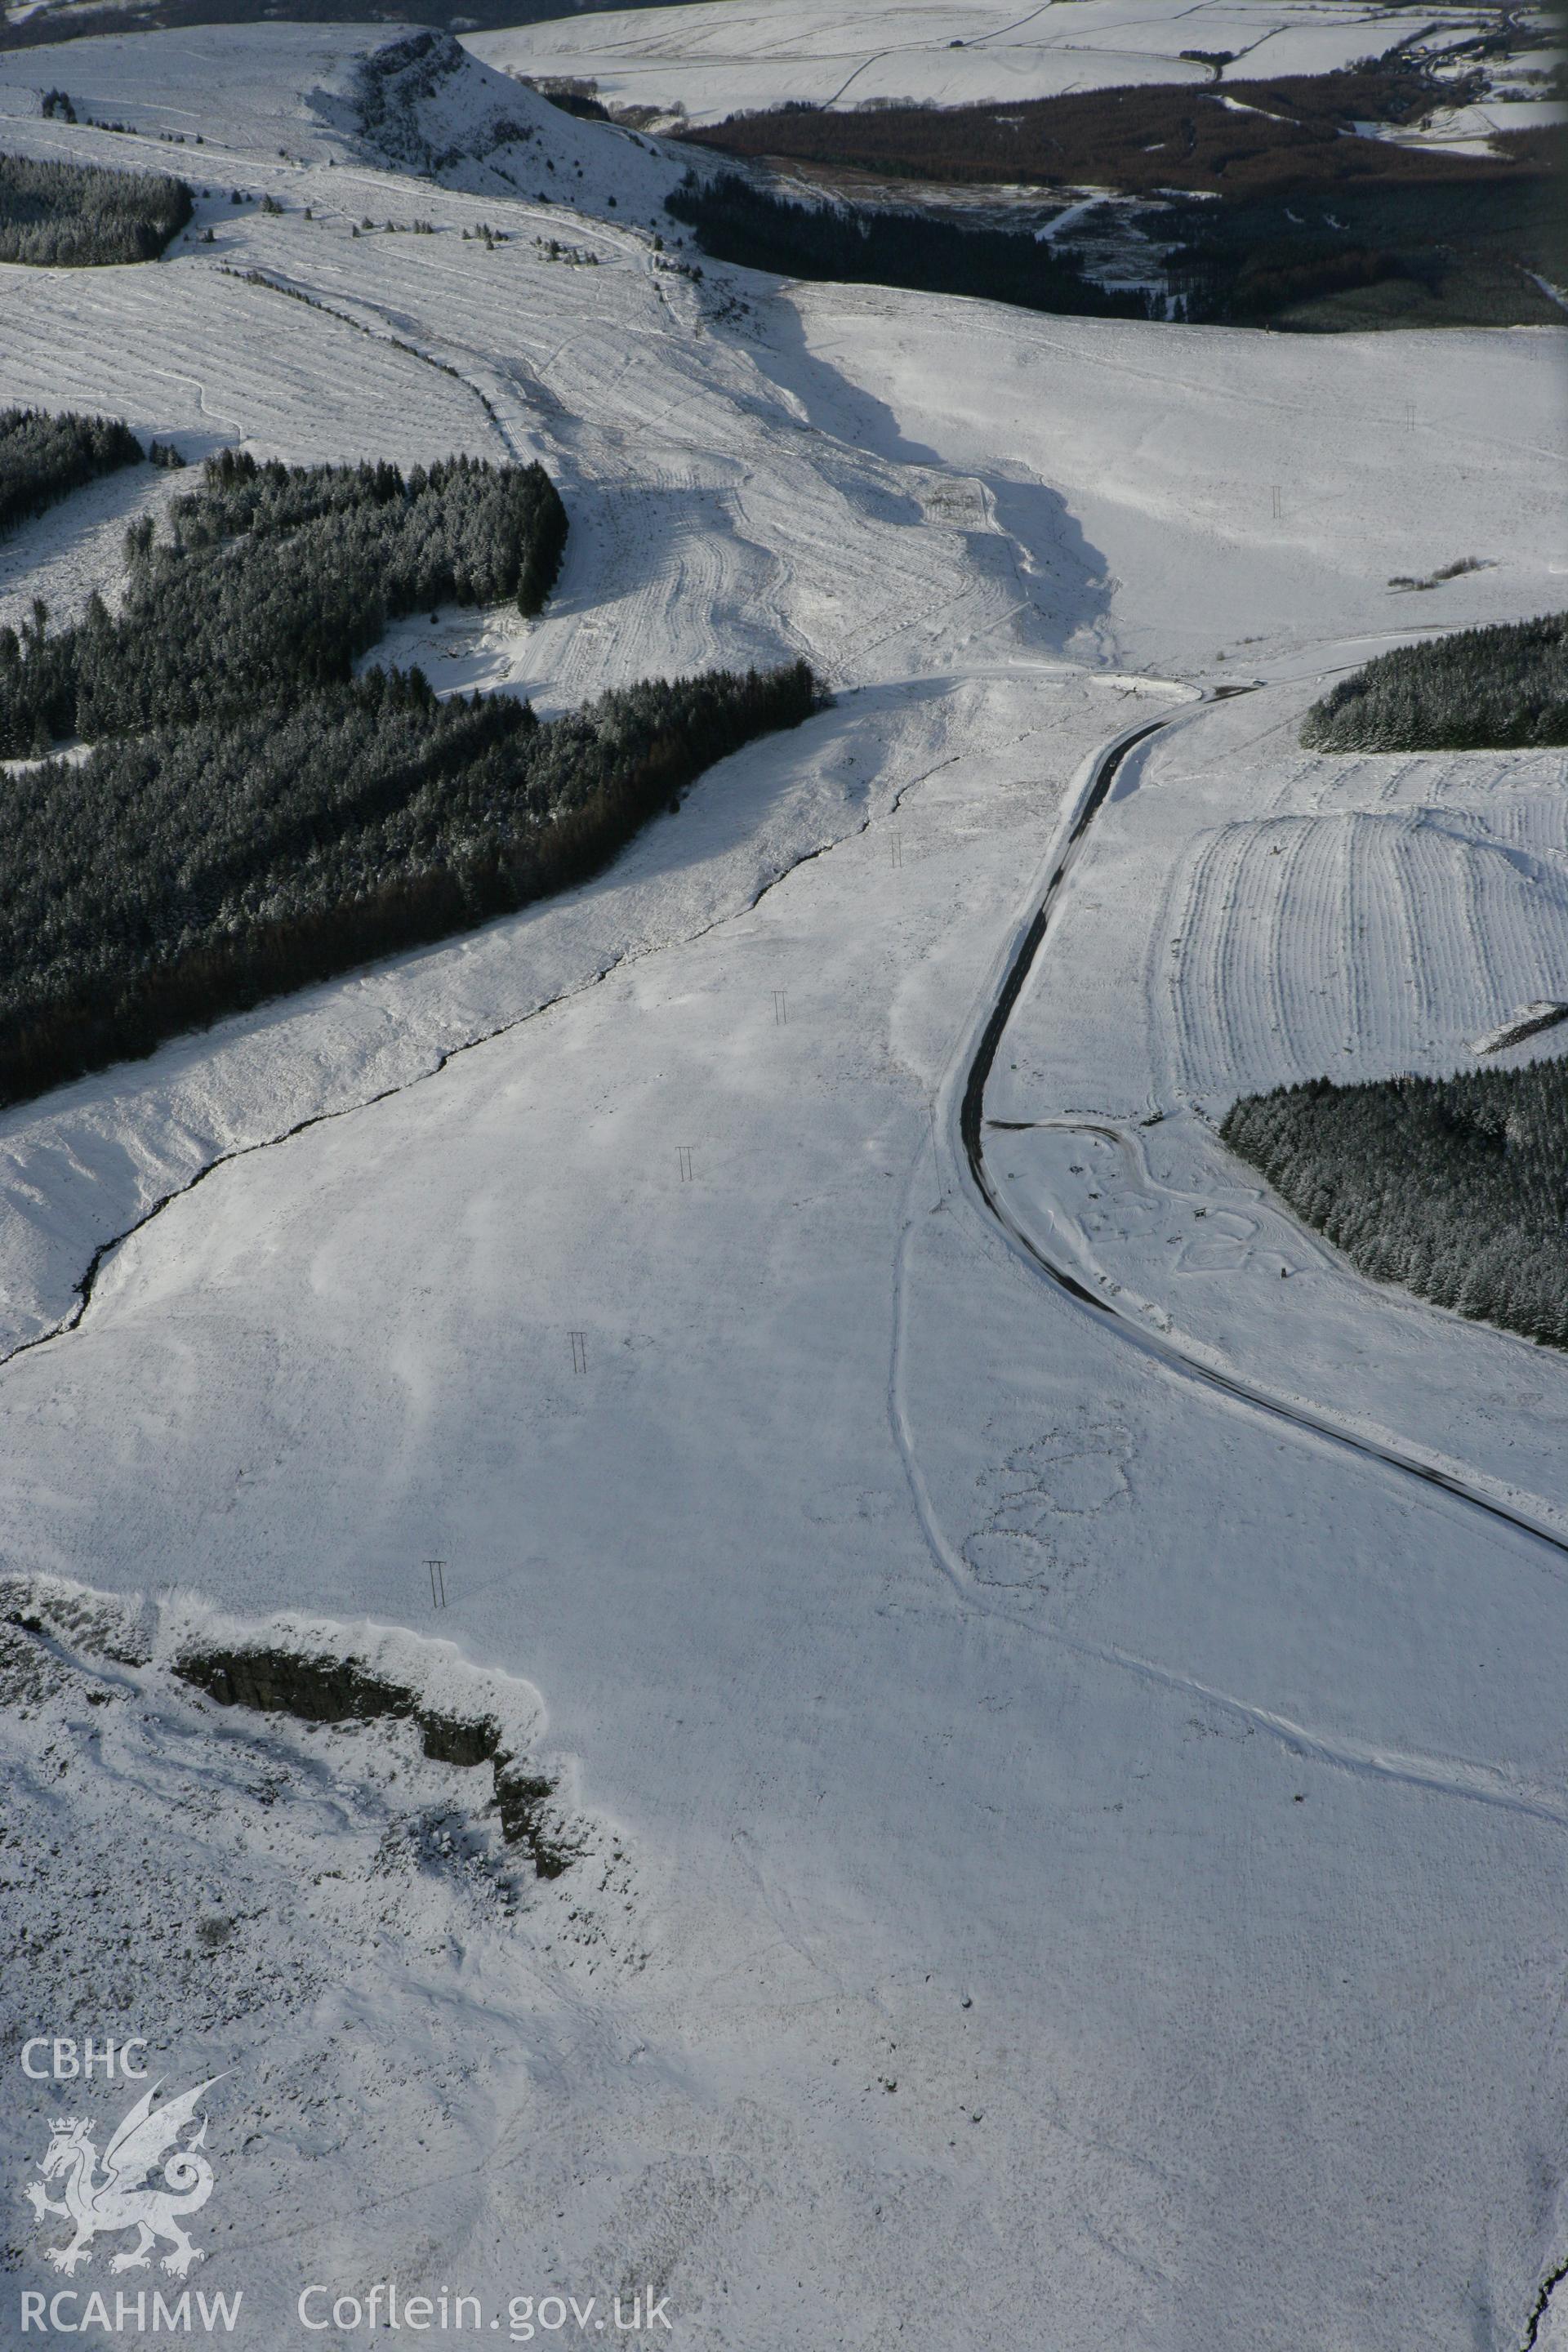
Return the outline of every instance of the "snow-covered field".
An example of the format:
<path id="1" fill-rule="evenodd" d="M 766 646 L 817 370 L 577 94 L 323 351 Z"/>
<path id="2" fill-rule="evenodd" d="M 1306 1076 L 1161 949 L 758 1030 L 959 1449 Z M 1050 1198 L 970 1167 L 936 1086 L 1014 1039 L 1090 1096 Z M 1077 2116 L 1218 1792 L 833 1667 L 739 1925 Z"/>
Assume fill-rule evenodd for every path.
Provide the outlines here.
<path id="1" fill-rule="evenodd" d="M 697 5 L 575 16 L 466 37 L 474 54 L 517 75 L 594 81 L 606 103 L 648 107 L 701 122 L 794 100 L 848 107 L 883 100 L 952 105 L 1033 99 L 1098 88 L 1213 79 L 1200 52 L 1226 53 L 1236 73 L 1294 74 L 1329 71 L 1420 37 L 1461 37 L 1492 21 L 1470 8 L 1441 6 L 1425 13 L 1419 25 L 1361 0 L 1086 0 L 1020 9 L 1001 0 L 959 0 L 915 7 L 892 0 L 850 8 L 781 0 L 700 0 Z"/>
<path id="2" fill-rule="evenodd" d="M 503 2323 L 510 2296 L 656 2293 L 691 2352 L 912 2345 L 1513 2350 L 1568 2240 L 1562 1930 L 1568 1821 L 1562 1552 L 1335 1435 L 1380 1433 L 1562 1524 L 1560 1360 L 1356 1285 L 1217 1156 L 1198 1115 L 1277 1074 L 1442 1065 L 1525 1001 L 1563 995 L 1561 763 L 1323 761 L 1291 749 L 1316 677 L 1399 635 L 1561 601 L 1562 336 L 1295 338 L 1039 319 L 951 301 L 657 268 L 655 206 L 678 162 L 549 109 L 472 60 L 393 121 L 405 163 L 469 124 L 484 155 L 423 181 L 373 163 L 353 128 L 353 29 L 278 26 L 74 47 L 0 59 L 8 144 L 168 165 L 169 144 L 37 120 L 51 82 L 153 132 L 163 91 L 203 128 L 201 232 L 155 269 L 0 273 L 0 394 L 112 411 L 195 456 L 238 441 L 268 457 L 541 455 L 573 516 L 568 568 L 542 621 L 449 612 L 396 634 L 438 684 L 527 691 L 552 709 L 649 670 L 807 653 L 837 691 L 833 709 L 718 768 L 595 884 L 536 911 L 287 1001 L 1 1118 L 0 1565 L 4 1565 L 6 1817 L 0 1890 L 29 1940 L 3 1979 L 5 2174 L 19 2192 L 67 2095 L 11 2063 L 27 2033 L 142 2032 L 171 2087 L 213 2086 L 201 2286 L 240 2289 L 258 2352 L 298 2342 L 300 2287 L 473 2293 Z M 320 1730 L 207 1703 L 172 1672 L 192 1641 L 259 1635 L 374 1657 L 444 1703 L 486 1707 L 556 1791 L 582 1859 L 550 1883 L 509 1864 L 469 1770 L 422 1757 L 409 1725 Z M 987 1094 L 989 1129 L 986 1164 L 1021 1232 L 1121 1289 L 1122 1327 L 1038 1276 L 984 1212 L 956 1144 L 964 1077 L 1099 748 L 1160 719 L 1086 839 Z M 5 548 L 2 610 L 83 595 L 164 477 L 82 493 Z M 1317 1433 L 1185 1376 L 1191 1360 L 1321 1410 Z M 18 2202 L 5 2295 L 58 2284 Z M 1386 584 L 1472 554 L 1488 565 L 1419 596 Z M 96 1247 L 142 1220 L 55 1338 Z M 542 258 L 549 235 L 598 252 L 593 269 Z"/>

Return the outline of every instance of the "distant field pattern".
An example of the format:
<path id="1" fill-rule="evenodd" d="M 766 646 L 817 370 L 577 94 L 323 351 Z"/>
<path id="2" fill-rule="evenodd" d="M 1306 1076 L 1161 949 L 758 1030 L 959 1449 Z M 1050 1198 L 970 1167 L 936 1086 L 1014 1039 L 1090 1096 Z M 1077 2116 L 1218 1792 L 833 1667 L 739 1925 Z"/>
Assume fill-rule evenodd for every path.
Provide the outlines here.
<path id="1" fill-rule="evenodd" d="M 866 7 L 752 5 L 745 0 L 622 13 L 563 14 L 553 21 L 469 36 L 476 55 L 526 73 L 595 79 L 602 95 L 618 104 L 682 105 L 693 121 L 715 120 L 736 109 L 804 99 L 823 106 L 900 99 L 947 106 L 980 101 L 1026 100 L 1074 89 L 1210 79 L 1209 67 L 1183 51 L 1223 37 L 1226 48 L 1268 74 L 1326 71 L 1408 40 L 1414 28 L 1403 16 L 1362 6 L 1312 7 L 1280 0 L 1237 0 L 1223 18 L 1197 17 L 1189 6 L 1155 4 L 1131 12 L 1109 0 L 1076 0 L 1071 8 L 1013 6 L 992 0 L 962 0 L 913 12 L 885 0 Z M 1462 20 L 1443 9 L 1422 22 L 1439 26 Z"/>

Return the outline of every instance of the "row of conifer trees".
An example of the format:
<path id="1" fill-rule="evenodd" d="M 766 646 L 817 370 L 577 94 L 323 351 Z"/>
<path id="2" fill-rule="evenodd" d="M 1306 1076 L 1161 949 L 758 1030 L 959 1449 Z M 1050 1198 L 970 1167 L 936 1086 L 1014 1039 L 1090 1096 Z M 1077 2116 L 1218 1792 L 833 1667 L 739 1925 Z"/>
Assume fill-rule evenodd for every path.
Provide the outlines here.
<path id="1" fill-rule="evenodd" d="M 877 283 L 922 291 L 970 295 L 1055 313 L 1143 319 L 1163 314 L 1163 304 L 1141 289 L 1103 288 L 1087 274 L 1074 255 L 1051 247 L 1028 230 L 963 225 L 921 211 L 792 200 L 729 172 L 707 179 L 690 172 L 665 200 L 669 215 L 693 227 L 704 253 L 726 262 L 809 279 Z"/>
<path id="2" fill-rule="evenodd" d="M 818 688 L 799 662 L 776 671 L 648 681 L 547 723 L 510 695 L 438 700 L 419 675 L 380 672 L 301 698 L 290 709 L 112 740 L 79 762 L 48 761 L 4 781 L 0 881 L 0 1100 L 14 1100 L 111 1061 L 149 1051 L 164 1037 L 393 951 L 433 941 L 587 878 L 703 769 L 765 730 L 798 724 L 817 705 Z"/>

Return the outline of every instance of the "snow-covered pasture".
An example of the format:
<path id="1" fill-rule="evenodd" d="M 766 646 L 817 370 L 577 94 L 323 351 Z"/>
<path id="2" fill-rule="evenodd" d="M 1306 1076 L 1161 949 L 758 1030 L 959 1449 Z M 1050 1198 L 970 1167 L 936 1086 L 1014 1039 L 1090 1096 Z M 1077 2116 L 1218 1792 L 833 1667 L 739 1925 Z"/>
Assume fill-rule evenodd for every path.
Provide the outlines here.
<path id="1" fill-rule="evenodd" d="M 259 161 L 248 182 L 279 190 L 282 216 L 212 203 L 217 247 L 193 242 L 156 269 L 8 273 L 0 348 L 12 398 L 100 407 L 197 456 L 232 440 L 292 461 L 474 453 L 542 458 L 561 484 L 573 522 L 565 571 L 543 618 L 451 613 L 400 624 L 381 650 L 424 667 L 438 688 L 510 688 L 552 710 L 647 673 L 808 655 L 832 684 L 877 684 L 1065 652 L 1093 661 L 1230 670 L 1359 625 L 1371 635 L 1411 626 L 1418 601 L 1387 592 L 1390 575 L 1426 572 L 1457 549 L 1496 558 L 1418 603 L 1451 622 L 1535 608 L 1553 593 L 1556 337 L 1422 339 L 1448 363 L 1420 377 L 1411 429 L 1401 339 L 1294 339 L 1049 320 L 868 289 L 805 289 L 769 302 L 747 274 L 712 269 L 702 289 L 655 268 L 649 234 L 579 223 L 602 262 L 591 270 L 544 262 L 533 239 L 561 227 L 561 210 L 470 197 L 353 165 L 303 169 Z M 206 1046 L 126 1074 L 123 1114 L 151 1082 L 163 1103 L 109 1185 L 100 1091 L 61 1104 L 66 1129 L 13 1113 L 0 1147 L 17 1214 L 5 1230 L 11 1328 L 20 1338 L 64 1312 L 81 1260 L 207 1156 L 369 1092 L 427 1064 L 434 1039 L 422 1013 L 392 1018 L 402 983 L 380 977 L 345 1003 L 377 1011 L 331 1048 L 265 1058 L 266 1084 L 208 1087 Z M 0 582 L 9 619 L 39 590 L 64 613 L 117 569 L 131 507 L 177 494 L 177 473 L 71 500 L 7 545 Z M 481 1029 L 530 1009 L 532 995 L 487 979 L 471 1000 Z M 67 1131 L 86 1181 L 35 1181 L 31 1153 L 56 1156 Z M 814 778 L 796 802 L 809 846 L 833 824 Z M 431 219 L 436 235 L 350 234 L 364 215 Z M 302 1005 L 263 1015 L 264 1029 L 308 1034 Z M 479 940 L 459 950 L 468 991 L 478 962 L 510 965 Z M 510 237 L 492 248 L 461 232 L 488 217 Z M 795 816 L 770 833 L 768 856 L 787 856 Z M 593 949 L 573 950 L 558 980 L 598 963 Z M 250 1061 L 245 1024 L 216 1041 Z M 552 118 L 618 149 L 619 134 Z M 1443 481 L 1441 535 L 1426 485 Z M 752 312 L 717 316 L 734 290 Z M 186 1070 L 168 1102 L 162 1072 Z"/>
<path id="2" fill-rule="evenodd" d="M 1300 754 L 1253 770 L 1247 813 L 1194 828 L 1160 912 L 1176 1089 L 1205 1103 L 1349 1068 L 1359 1077 L 1467 1066 L 1472 1040 L 1499 1028 L 1522 1005 L 1568 991 L 1568 778 L 1563 754 L 1429 756 Z M 1200 792 L 1217 781 L 1206 763 Z"/>
<path id="3" fill-rule="evenodd" d="M 11 51 L 0 56 L 0 118 L 9 140 L 12 122 L 36 116 L 44 90 L 65 88 L 79 115 L 129 125 L 153 141 L 161 168 L 195 176 L 218 170 L 224 147 L 275 161 L 280 145 L 302 158 L 323 157 L 340 145 L 331 126 L 342 115 L 357 65 L 368 45 L 364 28 L 332 25 L 307 27 L 196 26 L 176 32 L 101 37 Z M 125 137 L 112 136 L 101 152 L 125 168 L 148 160 Z M 184 153 L 155 135 L 174 133 L 188 143 Z"/>
<path id="4" fill-rule="evenodd" d="M 577 1948 L 502 1943 L 455 1906 L 444 1952 L 421 1944 L 428 1888 L 405 1937 L 345 1954 L 340 1924 L 367 1912 L 365 1812 L 329 1738 L 305 1749 L 343 1824 L 342 1884 L 311 1900 L 334 1976 L 185 2033 L 178 1946 L 143 1984 L 160 2063 L 232 2066 L 231 2178 L 272 2227 L 214 2252 L 209 2282 L 244 2283 L 270 2325 L 321 2268 L 572 2288 L 653 2265 L 692 2345 L 729 2352 L 740 2308 L 826 2351 L 945 2310 L 944 2340 L 984 2352 L 1046 2297 L 1068 2336 L 1248 2346 L 1282 2308 L 1298 2339 L 1462 2341 L 1484 2230 L 1489 2292 L 1510 2315 L 1526 2305 L 1554 2231 L 1531 2191 L 1558 2116 L 1559 1588 L 1521 1542 L 1479 1537 L 1458 1510 L 1185 1398 L 1021 1275 L 971 1214 L 956 1168 L 931 1153 L 930 1097 L 953 1083 L 1074 765 L 1129 716 L 1124 689 L 1036 670 L 912 690 L 932 765 L 889 814 L 731 919 L 668 946 L 378 1106 L 220 1171 L 108 1265 L 79 1330 L 12 1361 L 0 1449 L 0 1538 L 8 1558 L 121 1591 L 164 1582 L 327 1618 L 424 1625 L 537 1687 L 547 1713 L 540 1751 L 632 1858 L 623 1930 L 647 1962 L 584 1980 Z M 157 1851 L 167 1880 L 202 1888 L 251 1811 L 223 1798 L 226 1768 L 204 1776 L 223 1826 L 164 1807 Z M 111 1850 L 61 1878 L 41 1905 L 86 1946 Z M 56 1804 L 96 1805 L 90 1717 L 55 1734 Z M 324 1866 L 289 1766 L 275 1846 Z M 294 1921 L 248 1930 L 280 1978 L 297 1962 Z M 419 1559 L 448 1559 L 449 1609 L 426 1615 Z M 268 2136 L 239 2154 L 256 2104 Z"/>
<path id="5" fill-rule="evenodd" d="M 593 270 L 546 262 L 533 240 L 562 229 L 561 209 L 471 197 L 353 165 L 293 167 L 258 157 L 246 184 L 288 204 L 281 217 L 214 198 L 193 226 L 215 225 L 216 247 L 193 241 L 156 269 L 5 273 L 0 363 L 12 399 L 100 408 L 197 457 L 230 442 L 294 462 L 384 457 L 404 463 L 458 451 L 544 459 L 565 495 L 573 529 L 562 581 L 537 625 L 507 612 L 417 616 L 388 634 L 382 656 L 421 663 L 438 688 L 511 688 L 550 710 L 646 675 L 809 655 L 830 682 L 868 685 L 1047 653 L 1073 634 L 1096 598 L 1080 565 L 1050 548 L 1041 575 L 980 479 L 815 423 L 795 382 L 795 321 L 714 320 L 709 293 L 654 268 L 650 235 L 575 219 L 570 232 L 602 257 Z M 604 932 L 598 900 L 538 992 L 499 934 L 449 951 L 466 968 L 464 1015 L 421 1011 L 382 976 L 331 996 L 332 1045 L 314 1034 L 313 997 L 259 1016 L 272 1040 L 257 1064 L 254 1024 L 228 1028 L 214 1042 L 228 1074 L 214 1087 L 206 1044 L 124 1074 L 135 1098 L 151 1078 L 163 1108 L 151 1118 L 109 1113 L 100 1090 L 67 1091 L 63 1124 L 24 1110 L 6 1126 L 5 1286 L 10 1331 L 19 1338 L 58 1317 L 90 1249 L 214 1155 L 424 1070 L 442 1047 L 528 1012 L 689 917 L 681 866 L 657 834 L 633 857 L 660 879 Z M 721 902 L 740 904 L 794 856 L 858 821 L 868 772 L 775 762 L 763 750 L 741 772 L 760 781 L 740 822 L 723 792 L 702 796 L 716 816 L 709 851 L 734 860 Z M 139 504 L 178 495 L 180 475 L 162 473 L 68 501 L 6 545 L 0 572 L 5 617 L 19 621 L 36 592 L 62 614 L 120 574 L 122 528 Z M 365 216 L 430 219 L 436 235 L 350 234 Z M 545 109 L 551 121 L 618 153 L 626 141 Z M 462 232 L 488 217 L 509 236 L 492 248 Z M 299 1055 L 275 1040 L 304 1016 Z M 39 144 L 57 146 L 59 125 L 26 125 Z M 898 751 L 898 777 L 919 766 L 918 751 Z"/>
<path id="6" fill-rule="evenodd" d="M 236 180 L 248 195 L 318 201 L 349 223 L 366 191 L 351 179 L 313 189 L 298 176 L 305 166 L 352 170 L 365 160 L 507 200 L 525 196 L 645 225 L 691 158 L 569 116 L 441 36 L 434 69 L 426 58 L 379 78 L 373 101 L 380 110 L 374 145 L 363 133 L 365 57 L 408 37 L 421 38 L 421 28 L 382 26 L 221 26 L 80 40 L 0 54 L 0 134 L 11 151 L 178 173 L 226 203 Z M 47 90 L 66 87 L 81 121 L 72 127 L 40 113 Z M 125 125 L 119 133 L 92 129 L 89 120 Z M 205 211 L 197 223 L 224 218 Z"/>

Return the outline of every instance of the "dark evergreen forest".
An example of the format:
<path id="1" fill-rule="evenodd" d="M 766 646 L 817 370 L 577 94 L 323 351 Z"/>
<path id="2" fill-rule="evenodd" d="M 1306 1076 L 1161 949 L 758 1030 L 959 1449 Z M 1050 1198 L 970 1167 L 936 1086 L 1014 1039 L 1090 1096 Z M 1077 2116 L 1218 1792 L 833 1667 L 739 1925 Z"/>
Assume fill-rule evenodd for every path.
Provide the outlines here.
<path id="1" fill-rule="evenodd" d="M 514 601 L 525 614 L 538 613 L 555 578 L 567 533 L 564 508 L 542 467 L 499 467 L 463 457 L 403 475 L 392 465 L 290 468 L 227 451 L 206 466 L 199 489 L 173 502 L 164 540 L 146 517 L 127 536 L 132 574 L 118 617 L 95 598 L 76 626 L 50 635 L 44 607 L 22 631 L 0 630 L 0 756 L 24 756 L 75 733 L 90 739 L 249 710 L 344 681 L 392 620 L 435 604 Z"/>
<path id="2" fill-rule="evenodd" d="M 1398 1283 L 1437 1303 L 1555 1346 L 1568 1346 L 1568 1063 L 1551 1059 L 1521 1068 L 1468 1073 L 1443 1079 L 1405 1077 L 1347 1087 L 1322 1080 L 1243 1098 L 1231 1108 L 1219 1129 L 1226 1145 L 1258 1169 L 1296 1213 L 1345 1252 L 1363 1274 Z"/>
<path id="3" fill-rule="evenodd" d="M 137 439 L 122 423 L 72 413 L 52 414 L 17 407 L 0 411 L 0 537 L 97 477 L 142 460 L 144 452 Z"/>
<path id="4" fill-rule="evenodd" d="M 810 279 L 879 283 L 922 291 L 975 296 L 1056 314 L 1145 318 L 1164 315 L 1164 306 L 1142 290 L 1105 290 L 1087 277 L 1072 255 L 1042 243 L 1028 231 L 964 226 L 924 214 L 796 203 L 728 172 L 706 182 L 690 173 L 665 200 L 668 213 L 695 229 L 703 252 L 725 262 Z"/>
<path id="5" fill-rule="evenodd" d="M 1339 682 L 1309 710 L 1300 730 L 1304 747 L 1326 751 L 1515 749 L 1568 744 L 1568 613 L 1522 622 L 1475 628 L 1391 650 Z"/>
<path id="6" fill-rule="evenodd" d="M 192 215 L 193 193 L 184 182 L 170 176 L 123 173 L 105 168 L 0 155 L 0 261 L 57 267 L 132 263 L 155 258 Z"/>
<path id="7" fill-rule="evenodd" d="M 567 520 L 542 468 L 498 468 L 462 458 L 403 475 L 392 466 L 289 469 L 228 454 L 208 464 L 200 489 L 174 502 L 163 541 L 145 520 L 131 531 L 132 582 L 117 618 L 96 599 L 80 625 L 51 635 L 40 604 L 28 628 L 0 633 L 0 730 L 13 755 L 76 730 L 95 743 L 85 760 L 48 759 L 0 778 L 0 1100 L 11 1101 L 369 958 L 446 936 L 588 877 L 705 767 L 766 730 L 799 723 L 820 699 L 808 667 L 643 683 L 548 724 L 511 696 L 439 700 L 418 672 L 353 671 L 392 616 L 440 601 L 515 600 L 537 612 L 557 572 Z"/>
<path id="8" fill-rule="evenodd" d="M 418 674 L 381 673 L 304 698 L 292 709 L 103 744 L 80 764 L 52 761 L 0 782 L 0 1100 L 14 1100 L 116 1059 L 147 1052 L 167 1036 L 389 952 L 444 938 L 589 877 L 704 768 L 764 731 L 800 723 L 820 698 L 809 668 L 802 662 L 767 675 L 719 672 L 683 681 L 651 680 L 549 723 L 510 696 L 438 701 Z"/>

